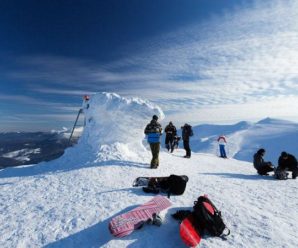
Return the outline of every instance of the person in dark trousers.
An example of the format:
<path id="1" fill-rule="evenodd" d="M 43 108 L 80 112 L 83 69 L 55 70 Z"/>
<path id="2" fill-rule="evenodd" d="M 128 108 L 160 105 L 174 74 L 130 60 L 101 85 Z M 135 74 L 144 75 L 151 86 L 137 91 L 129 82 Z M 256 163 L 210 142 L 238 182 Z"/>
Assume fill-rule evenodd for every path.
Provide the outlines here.
<path id="1" fill-rule="evenodd" d="M 144 131 L 144 132 L 147 136 L 147 140 L 150 145 L 150 148 L 152 153 L 151 168 L 157 168 L 159 165 L 159 161 L 160 141 L 160 137 L 162 132 L 162 128 L 160 124 L 158 123 L 158 119 L 157 115 L 153 115 L 151 122 L 147 125 Z"/>
<path id="2" fill-rule="evenodd" d="M 224 135 L 220 135 L 217 140 L 219 145 L 220 155 L 220 157 L 225 158 L 227 158 L 226 151 L 225 152 L 225 147 L 227 143 L 226 138 Z"/>
<path id="3" fill-rule="evenodd" d="M 270 161 L 264 161 L 264 156 L 266 151 L 264 151 L 266 150 L 262 148 L 258 150 L 257 153 L 254 154 L 253 161 L 254 168 L 256 169 L 259 175 L 269 175 L 268 172 L 274 171 L 274 167 Z"/>
<path id="4" fill-rule="evenodd" d="M 284 151 L 283 151 L 280 156 L 278 160 L 278 164 L 277 171 L 291 171 L 292 173 L 292 178 L 295 179 L 296 179 L 298 172 L 298 166 L 297 159 L 293 155 L 288 153 Z"/>
<path id="5" fill-rule="evenodd" d="M 174 137 L 176 136 L 177 132 L 176 128 L 171 121 L 170 121 L 168 125 L 165 128 L 166 137 L 165 140 L 165 145 L 168 151 L 172 151 L 170 152 L 172 153 L 174 149 Z"/>
<path id="6" fill-rule="evenodd" d="M 181 127 L 182 129 L 182 137 L 184 148 L 186 152 L 186 156 L 185 154 L 184 158 L 190 158 L 191 156 L 191 151 L 189 143 L 190 137 L 194 135 L 193 134 L 192 128 L 189 124 L 185 123 L 185 125 Z"/>

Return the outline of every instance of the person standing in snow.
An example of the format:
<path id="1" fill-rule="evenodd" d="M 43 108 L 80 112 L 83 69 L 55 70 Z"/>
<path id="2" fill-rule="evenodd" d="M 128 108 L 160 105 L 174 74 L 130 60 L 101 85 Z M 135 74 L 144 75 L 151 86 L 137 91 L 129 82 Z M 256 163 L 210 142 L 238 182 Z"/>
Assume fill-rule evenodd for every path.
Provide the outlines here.
<path id="1" fill-rule="evenodd" d="M 266 150 L 262 148 L 258 150 L 257 153 L 254 154 L 253 161 L 254 168 L 256 169 L 259 175 L 268 175 L 268 172 L 274 171 L 274 167 L 271 162 L 265 162 L 263 157 L 264 157 L 266 151 L 264 151 Z"/>
<path id="2" fill-rule="evenodd" d="M 186 156 L 185 154 L 184 158 L 190 158 L 191 156 L 191 151 L 189 143 L 190 137 L 193 136 L 193 133 L 191 125 L 190 125 L 186 123 L 185 122 L 184 126 L 181 127 L 182 131 L 182 137 L 184 148 L 186 152 Z"/>
<path id="3" fill-rule="evenodd" d="M 171 150 L 171 154 L 173 152 L 174 148 L 174 137 L 176 136 L 177 132 L 176 128 L 171 121 L 170 121 L 168 125 L 165 128 L 166 137 L 165 140 L 165 145 L 168 151 Z"/>
<path id="4" fill-rule="evenodd" d="M 221 158 L 227 158 L 226 154 L 225 147 L 227 143 L 226 138 L 224 135 L 220 135 L 217 140 L 219 145 L 220 155 Z"/>
<path id="5" fill-rule="evenodd" d="M 157 168 L 159 165 L 159 161 L 160 141 L 160 137 L 162 132 L 162 128 L 160 124 L 157 122 L 158 118 L 157 115 L 153 115 L 151 122 L 148 124 L 147 125 L 144 131 L 144 132 L 147 136 L 147 140 L 150 145 L 150 148 L 152 153 L 151 168 Z"/>
<path id="6" fill-rule="evenodd" d="M 298 172 L 298 166 L 297 159 L 293 155 L 288 153 L 284 151 L 283 151 L 280 156 L 278 160 L 278 164 L 277 171 L 291 171 L 292 173 L 292 178 L 295 179 L 296 179 Z"/>

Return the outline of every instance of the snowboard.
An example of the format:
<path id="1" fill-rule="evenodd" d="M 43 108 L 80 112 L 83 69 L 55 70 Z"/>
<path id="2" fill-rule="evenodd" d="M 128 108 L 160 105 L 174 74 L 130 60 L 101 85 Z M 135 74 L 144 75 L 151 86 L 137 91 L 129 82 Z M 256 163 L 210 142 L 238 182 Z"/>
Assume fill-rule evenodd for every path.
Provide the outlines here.
<path id="1" fill-rule="evenodd" d="M 180 235 L 183 242 L 189 247 L 195 247 L 199 244 L 201 240 L 201 236 L 200 235 L 193 225 L 194 221 L 192 214 L 191 214 L 181 222 L 180 227 Z"/>
<path id="2" fill-rule="evenodd" d="M 149 186 L 156 186 L 160 184 L 160 182 L 161 182 L 168 179 L 170 177 L 138 177 L 134 180 L 133 185 L 133 187 L 137 187 L 144 186 L 148 187 Z"/>
<path id="3" fill-rule="evenodd" d="M 169 176 L 165 177 L 138 177 L 134 180 L 133 185 L 133 187 L 141 187 L 139 186 L 152 187 L 159 188 L 161 184 L 167 180 L 168 180 Z M 183 177 L 187 179 L 186 181 L 188 181 L 188 177 L 185 175 L 181 175 L 181 177 Z"/>
<path id="4" fill-rule="evenodd" d="M 135 230 L 140 228 L 145 222 L 153 218 L 153 215 L 157 214 L 163 210 L 171 206 L 171 202 L 164 196 L 159 195 L 156 196 L 146 203 L 126 213 L 118 215 L 112 219 L 109 223 L 109 229 L 112 235 L 116 237 L 123 237 L 128 235 Z"/>

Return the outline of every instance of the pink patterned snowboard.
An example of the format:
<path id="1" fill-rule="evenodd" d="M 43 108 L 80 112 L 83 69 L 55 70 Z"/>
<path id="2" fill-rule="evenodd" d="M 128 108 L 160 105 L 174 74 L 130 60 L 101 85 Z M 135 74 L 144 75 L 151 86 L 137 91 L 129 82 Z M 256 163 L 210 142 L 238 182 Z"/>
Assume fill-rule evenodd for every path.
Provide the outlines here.
<path id="1" fill-rule="evenodd" d="M 112 219 L 109 224 L 109 229 L 112 234 L 116 237 L 123 237 L 128 235 L 140 227 L 140 224 L 149 219 L 152 219 L 152 215 L 155 213 L 157 214 L 163 210 L 171 206 L 171 202 L 166 197 L 158 195 L 156 196 L 148 202 L 126 213 L 117 216 Z"/>

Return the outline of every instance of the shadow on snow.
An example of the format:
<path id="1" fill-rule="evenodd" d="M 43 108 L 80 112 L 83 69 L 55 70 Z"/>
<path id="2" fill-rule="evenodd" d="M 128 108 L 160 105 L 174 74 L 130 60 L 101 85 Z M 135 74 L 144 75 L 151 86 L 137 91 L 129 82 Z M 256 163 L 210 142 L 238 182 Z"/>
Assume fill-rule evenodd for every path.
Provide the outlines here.
<path id="1" fill-rule="evenodd" d="M 249 175 L 236 173 L 202 173 L 200 174 L 207 175 L 220 176 L 224 178 L 232 178 L 248 180 L 274 180 L 274 177 L 272 176 L 262 176 L 257 174 L 253 175 Z"/>
<path id="2" fill-rule="evenodd" d="M 20 167 L 12 167 L 0 170 L 0 178 L 23 177 L 35 176 L 40 175 L 40 176 L 55 173 L 61 173 L 84 168 L 104 166 L 119 166 L 123 167 L 126 166 L 131 167 L 146 168 L 150 169 L 150 165 L 147 163 L 140 163 L 131 161 L 115 160 L 105 161 L 92 163 L 85 163 L 81 165 L 69 164 L 64 164 L 59 166 L 59 160 L 54 162 L 42 163 L 36 165 Z"/>

